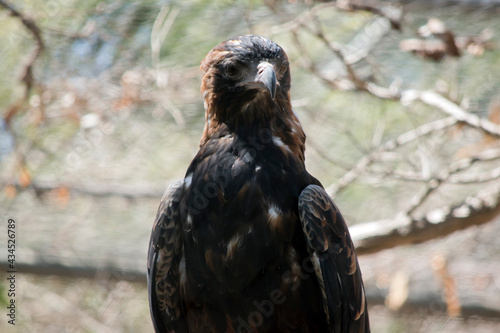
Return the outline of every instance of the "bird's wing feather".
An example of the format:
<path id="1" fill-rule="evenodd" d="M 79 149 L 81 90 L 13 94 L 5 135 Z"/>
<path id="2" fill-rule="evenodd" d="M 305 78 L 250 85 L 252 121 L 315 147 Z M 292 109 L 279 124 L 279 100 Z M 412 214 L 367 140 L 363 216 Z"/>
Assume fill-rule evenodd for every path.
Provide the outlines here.
<path id="1" fill-rule="evenodd" d="M 359 266 L 352 241 L 350 237 L 346 223 L 333 201 L 322 187 L 315 185 L 309 185 L 301 193 L 299 197 L 299 210 L 301 224 L 308 244 L 308 248 L 322 292 L 323 303 L 331 332 L 339 333 L 356 332 L 369 332 L 368 317 L 363 283 Z"/>
<path id="2" fill-rule="evenodd" d="M 181 315 L 179 279 L 179 266 L 181 257 L 182 243 L 182 223 L 180 213 L 180 204 L 184 182 L 178 181 L 171 185 L 164 195 L 159 207 L 151 235 L 150 244 L 148 254 L 148 268 L 147 277 L 151 315 L 156 332 L 177 332 L 182 331 L 181 324 L 179 319 Z"/>

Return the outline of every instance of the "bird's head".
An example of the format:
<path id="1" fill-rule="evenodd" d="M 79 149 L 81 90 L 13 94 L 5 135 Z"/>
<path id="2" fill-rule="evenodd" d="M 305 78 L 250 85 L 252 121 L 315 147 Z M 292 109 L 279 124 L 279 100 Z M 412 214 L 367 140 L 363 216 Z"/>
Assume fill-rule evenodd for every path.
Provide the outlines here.
<path id="1" fill-rule="evenodd" d="M 271 40 L 261 36 L 248 35 L 238 37 L 221 43 L 212 49 L 201 63 L 201 69 L 204 73 L 201 87 L 204 97 L 207 120 L 207 127 L 216 126 L 222 123 L 235 128 L 241 125 L 260 124 L 254 126 L 272 126 L 272 122 L 278 119 L 296 119 L 291 109 L 290 98 L 290 73 L 288 59 L 282 48 Z M 209 129 L 205 129 L 205 137 Z"/>

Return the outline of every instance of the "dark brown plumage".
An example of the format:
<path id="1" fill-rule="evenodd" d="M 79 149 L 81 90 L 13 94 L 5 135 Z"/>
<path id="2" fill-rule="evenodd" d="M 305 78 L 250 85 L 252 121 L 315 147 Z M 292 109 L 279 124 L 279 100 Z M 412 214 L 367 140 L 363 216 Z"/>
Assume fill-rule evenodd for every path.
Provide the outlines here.
<path id="1" fill-rule="evenodd" d="M 152 319 L 157 332 L 369 332 L 368 316 L 361 273 L 347 227 L 338 209 L 317 180 L 306 171 L 304 163 L 304 133 L 290 103 L 290 75 L 287 57 L 281 47 L 262 36 L 243 36 L 222 43 L 210 51 L 200 66 L 204 73 L 202 85 L 206 111 L 206 123 L 199 150 L 188 169 L 184 180 L 174 183 L 162 199 L 153 228 L 148 257 L 148 284 Z"/>

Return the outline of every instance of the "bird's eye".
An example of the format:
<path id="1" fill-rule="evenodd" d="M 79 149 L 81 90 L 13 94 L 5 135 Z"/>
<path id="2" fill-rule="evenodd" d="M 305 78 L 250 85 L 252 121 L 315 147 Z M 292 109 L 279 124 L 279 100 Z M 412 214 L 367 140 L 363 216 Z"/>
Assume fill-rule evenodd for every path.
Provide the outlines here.
<path id="1" fill-rule="evenodd" d="M 287 72 L 288 66 L 286 65 L 282 65 L 281 67 L 280 65 L 279 71 L 279 75 L 282 76 Z"/>
<path id="2" fill-rule="evenodd" d="M 234 63 L 230 63 L 225 66 L 225 71 L 227 76 L 231 78 L 235 78 L 239 76 L 240 72 L 239 67 Z"/>

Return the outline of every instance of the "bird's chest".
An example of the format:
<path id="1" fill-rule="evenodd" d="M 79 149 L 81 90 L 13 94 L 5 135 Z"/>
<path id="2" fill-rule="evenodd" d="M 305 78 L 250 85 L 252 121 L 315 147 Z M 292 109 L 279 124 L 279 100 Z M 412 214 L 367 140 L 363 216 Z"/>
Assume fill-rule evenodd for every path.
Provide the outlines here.
<path id="1" fill-rule="evenodd" d="M 218 292 L 238 292 L 247 287 L 264 271 L 287 265 L 282 262 L 298 224 L 298 208 L 297 199 L 302 187 L 300 168 L 271 147 L 259 151 L 253 146 L 243 146 L 238 150 L 227 148 L 203 159 L 196 168 L 190 169 L 187 175 L 187 185 L 185 199 L 186 215 L 184 227 L 186 266 L 192 281 L 187 281 L 193 290 L 201 291 L 200 284 L 209 289 L 218 289 Z M 275 277 L 270 278 L 277 281 L 281 278 L 278 271 Z"/>
<path id="2" fill-rule="evenodd" d="M 251 224 L 255 226 L 264 216 L 266 221 L 278 216 L 283 216 L 290 212 L 297 210 L 297 199 L 300 192 L 305 185 L 305 171 L 302 165 L 289 154 L 285 153 L 272 143 L 266 145 L 247 142 L 241 144 L 233 140 L 228 143 L 216 145 L 217 149 L 202 156 L 194 162 L 188 170 L 186 177 L 185 198 L 188 215 L 188 230 L 197 230 L 202 231 L 210 226 L 218 228 L 220 238 L 226 231 L 230 233 L 241 224 Z"/>

